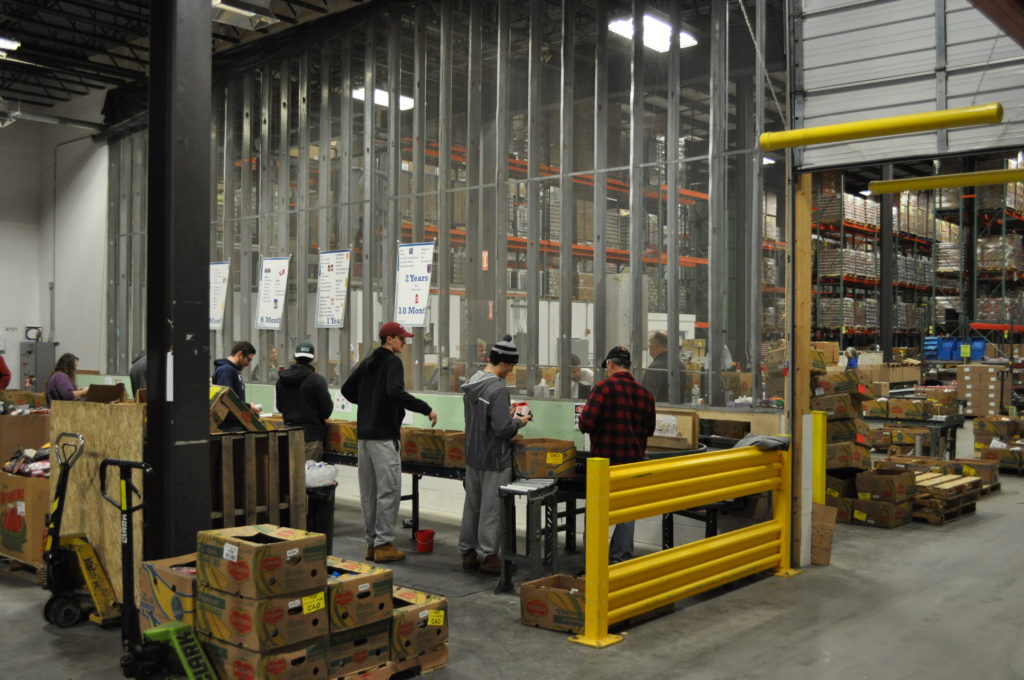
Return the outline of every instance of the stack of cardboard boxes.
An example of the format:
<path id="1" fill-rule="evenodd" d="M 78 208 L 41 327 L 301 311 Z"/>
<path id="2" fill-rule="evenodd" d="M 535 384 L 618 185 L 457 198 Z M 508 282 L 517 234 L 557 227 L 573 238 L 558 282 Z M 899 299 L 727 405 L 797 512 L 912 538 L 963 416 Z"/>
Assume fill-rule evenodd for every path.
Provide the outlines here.
<path id="1" fill-rule="evenodd" d="M 998 466 L 1018 474 L 1024 471 L 1024 419 L 1001 416 L 991 416 L 974 419 L 974 432 L 976 455 L 981 458 L 998 462 Z"/>
<path id="2" fill-rule="evenodd" d="M 211 662 L 221 677 L 272 677 L 284 680 L 320 680 L 327 677 L 329 617 L 325 595 L 327 581 L 325 535 L 268 525 L 255 525 L 198 532 L 196 626 Z"/>
<path id="3" fill-rule="evenodd" d="M 328 556 L 327 561 L 328 578 L 327 585 L 327 603 L 330 621 L 328 672 L 330 677 L 341 677 L 390 662 L 390 636 L 393 608 L 392 596 L 393 578 L 390 569 Z"/>
<path id="4" fill-rule="evenodd" d="M 1012 380 L 1010 370 L 1005 366 L 977 364 L 957 366 L 957 397 L 965 400 L 964 415 L 971 416 L 998 416 L 1004 406 L 1010 405 L 1012 400 Z"/>

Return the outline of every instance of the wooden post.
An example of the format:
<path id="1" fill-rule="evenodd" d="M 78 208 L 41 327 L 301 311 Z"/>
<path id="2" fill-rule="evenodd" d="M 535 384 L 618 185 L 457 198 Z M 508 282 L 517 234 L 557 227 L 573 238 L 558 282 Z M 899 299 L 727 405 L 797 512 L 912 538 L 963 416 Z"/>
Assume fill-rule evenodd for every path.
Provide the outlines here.
<path id="1" fill-rule="evenodd" d="M 790 356 L 790 380 L 788 385 L 786 402 L 792 433 L 792 488 L 794 492 L 792 507 L 793 526 L 800 526 L 799 520 L 803 504 L 812 500 L 801 498 L 800 491 L 803 487 L 801 474 L 803 457 L 803 414 L 808 413 L 811 395 L 810 352 L 811 326 L 813 247 L 812 237 L 812 177 L 808 172 L 798 176 L 795 188 L 793 217 L 791 283 L 789 287 L 792 297 L 787 306 L 792 316 L 792 331 L 789 338 Z M 792 555 L 800 556 L 800 532 L 792 532 Z"/>

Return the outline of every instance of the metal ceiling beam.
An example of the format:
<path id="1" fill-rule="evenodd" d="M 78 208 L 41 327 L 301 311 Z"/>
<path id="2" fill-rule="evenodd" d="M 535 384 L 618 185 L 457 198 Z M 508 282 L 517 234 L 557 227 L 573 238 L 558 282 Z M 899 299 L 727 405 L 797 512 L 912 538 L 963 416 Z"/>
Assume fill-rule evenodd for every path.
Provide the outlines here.
<path id="1" fill-rule="evenodd" d="M 54 35 L 49 36 L 20 29 L 3 28 L 4 35 L 17 39 L 26 45 L 36 44 L 40 41 L 53 44 L 65 48 L 69 47 L 93 53 L 99 56 L 108 54 L 113 58 L 131 60 L 148 66 L 148 58 L 142 58 L 135 56 L 130 56 L 112 52 L 109 47 L 99 44 L 85 44 L 80 42 L 68 41 Z M 130 49 L 141 49 L 128 43 L 123 43 L 124 47 Z M 140 48 L 142 49 L 148 52 L 148 48 Z M 122 46 L 119 40 L 118 46 Z"/>
<path id="2" fill-rule="evenodd" d="M 143 72 L 110 65 L 93 62 L 83 55 L 70 55 L 66 52 L 60 52 L 46 49 L 34 48 L 27 48 L 23 46 L 17 52 L 16 56 L 22 59 L 44 64 L 48 61 L 57 64 L 65 65 L 78 69 L 89 68 L 113 77 L 119 77 L 129 80 L 137 79 Z"/>
<path id="3" fill-rule="evenodd" d="M 47 87 L 43 86 L 19 81 L 20 84 L 45 90 L 40 92 L 13 87 L 9 85 L 0 85 L 0 93 L 6 92 L 44 97 L 52 100 L 65 102 L 71 100 L 70 96 L 51 93 Z"/>
<path id="4" fill-rule="evenodd" d="M 70 44 L 80 45 L 74 41 L 74 37 L 85 37 L 102 43 L 94 49 L 106 49 L 117 46 L 130 48 L 148 52 L 148 46 L 137 45 L 131 42 L 109 38 L 96 33 L 88 32 L 66 26 L 59 26 L 43 21 L 28 18 L 24 18 L 5 13 L 0 9 L 0 19 L 5 19 L 20 24 L 42 28 L 42 29 L 71 36 Z M 11 29 L 5 28 L 5 31 L 22 29 L 18 28 Z M 56 40 L 55 36 L 45 39 Z"/>
<path id="5" fill-rule="evenodd" d="M 27 62 L 16 61 L 9 59 L 0 61 L 0 74 L 6 69 L 32 73 L 37 77 L 49 79 L 94 89 L 101 89 L 106 87 L 109 83 L 102 82 L 97 78 L 86 77 L 81 75 L 68 72 L 56 71 L 51 67 Z M 63 76 L 74 76 L 77 80 L 71 80 Z M 91 79 L 97 82 L 86 82 Z"/>
<path id="6" fill-rule="evenodd" d="M 327 8 L 322 6 L 316 5 L 300 0 L 285 0 L 285 4 L 292 6 L 298 6 L 318 13 L 325 14 L 328 12 Z"/>
<path id="7" fill-rule="evenodd" d="M 60 6 L 69 5 L 76 6 L 85 9 L 90 9 L 105 13 L 110 15 L 127 19 L 137 21 L 144 26 L 148 25 L 149 19 L 148 13 L 144 15 L 137 12 L 126 11 L 118 6 L 96 2 L 92 0 L 60 0 Z"/>
<path id="8" fill-rule="evenodd" d="M 46 102 L 24 98 L 24 97 L 17 96 L 9 98 L 14 101 L 24 104 L 31 104 L 37 106 L 51 107 L 54 106 L 54 102 Z"/>
<path id="9" fill-rule="evenodd" d="M 129 34 L 135 37 L 146 37 L 146 28 L 133 30 L 129 27 L 81 15 L 50 7 L 40 6 L 35 1 L 23 0 L 4 0 L 5 5 L 21 7 L 32 10 L 38 13 L 61 17 L 71 22 L 80 22 L 125 34 Z"/>
<path id="10" fill-rule="evenodd" d="M 89 87 L 79 82 L 71 82 L 58 78 L 37 73 L 34 69 L 25 68 L 27 69 L 9 69 L 12 73 L 17 74 L 19 73 L 36 81 L 43 87 L 51 87 L 62 90 L 70 94 L 81 95 L 89 94 Z M 55 85 L 50 85 L 41 81 L 44 80 L 53 81 Z M 67 85 L 73 85 L 80 86 L 82 89 L 67 87 Z M 0 76 L 4 70 L 0 67 Z"/>
<path id="11" fill-rule="evenodd" d="M 73 75 L 85 79 L 109 85 L 123 85 L 128 83 L 123 79 L 114 78 L 93 72 L 84 72 L 74 67 L 50 64 L 35 61 L 31 62 L 18 60 L 17 64 L 47 71 L 53 71 L 63 75 Z M 8 62 L 12 62 L 9 57 L 2 66 L 6 66 Z M 138 74 L 144 77 L 146 74 Z"/>

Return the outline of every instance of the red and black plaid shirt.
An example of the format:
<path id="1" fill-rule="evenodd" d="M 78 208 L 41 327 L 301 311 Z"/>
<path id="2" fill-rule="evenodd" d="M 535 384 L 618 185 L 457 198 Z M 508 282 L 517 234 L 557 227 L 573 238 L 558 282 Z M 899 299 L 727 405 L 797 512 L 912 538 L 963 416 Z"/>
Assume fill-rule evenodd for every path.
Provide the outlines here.
<path id="1" fill-rule="evenodd" d="M 579 427 L 581 431 L 590 435 L 591 455 L 597 457 L 608 457 L 612 464 L 635 462 L 643 459 L 648 438 L 655 431 L 655 400 L 651 392 L 638 383 L 627 370 L 612 375 L 595 385 L 579 418 Z"/>

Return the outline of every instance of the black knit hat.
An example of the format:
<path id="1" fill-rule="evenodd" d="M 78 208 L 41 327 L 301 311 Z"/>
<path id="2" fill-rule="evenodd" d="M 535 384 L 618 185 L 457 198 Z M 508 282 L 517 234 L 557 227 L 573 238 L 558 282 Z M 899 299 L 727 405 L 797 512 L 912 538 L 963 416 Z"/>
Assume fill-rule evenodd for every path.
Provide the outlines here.
<path id="1" fill-rule="evenodd" d="M 503 362 L 511 364 L 518 364 L 519 356 L 518 348 L 512 341 L 511 335 L 505 335 L 501 341 L 495 343 L 490 349 L 489 359 L 492 364 L 496 365 Z"/>
<path id="2" fill-rule="evenodd" d="M 605 359 L 601 364 L 601 368 L 607 368 L 607 364 L 609 361 L 613 361 L 617 364 L 626 367 L 630 367 L 631 363 L 631 356 L 629 350 L 622 346 L 616 346 L 610 349 Z"/>

